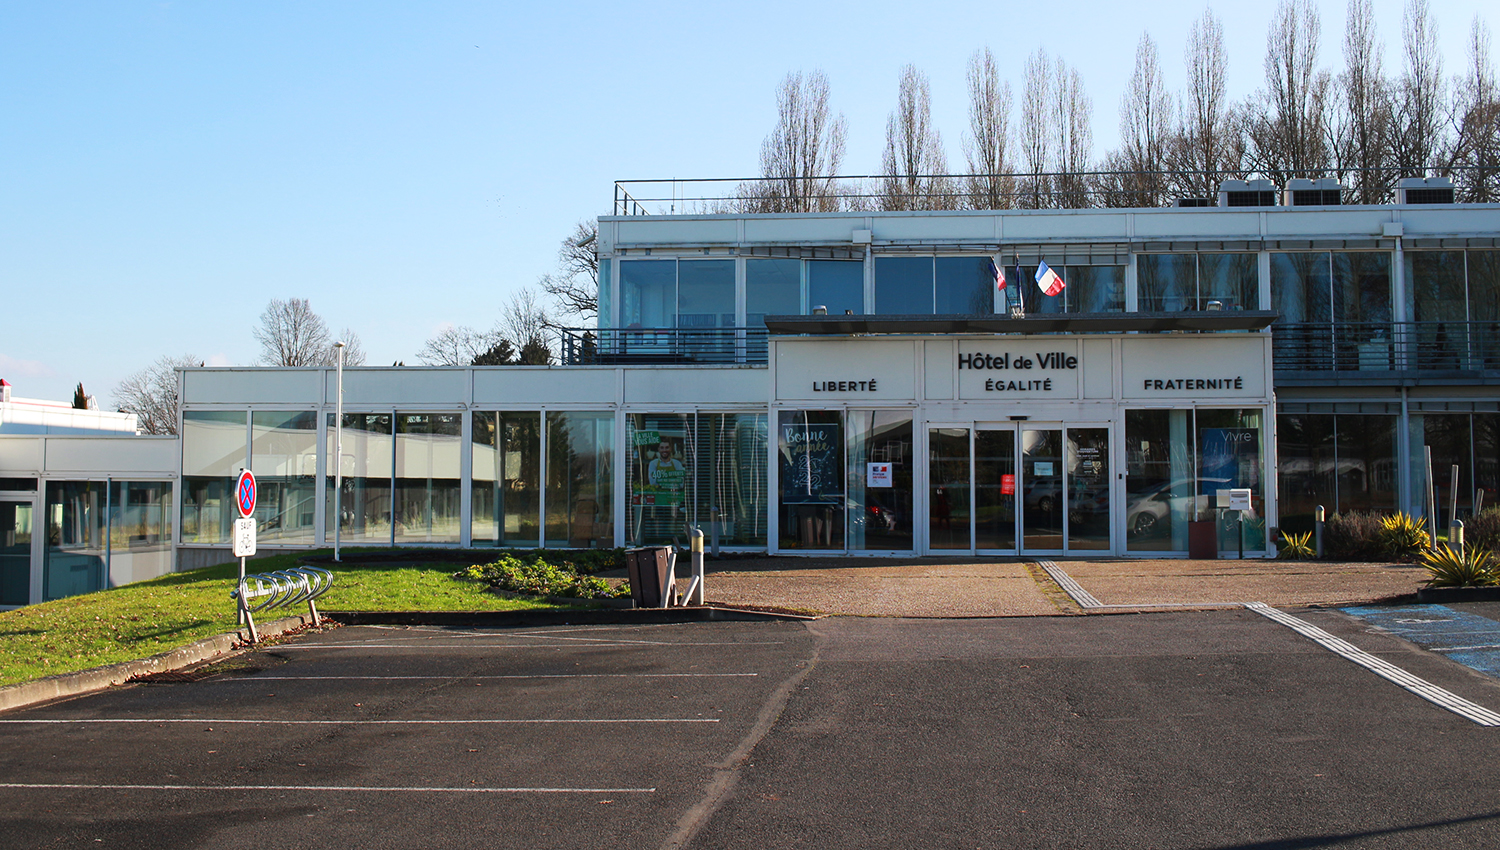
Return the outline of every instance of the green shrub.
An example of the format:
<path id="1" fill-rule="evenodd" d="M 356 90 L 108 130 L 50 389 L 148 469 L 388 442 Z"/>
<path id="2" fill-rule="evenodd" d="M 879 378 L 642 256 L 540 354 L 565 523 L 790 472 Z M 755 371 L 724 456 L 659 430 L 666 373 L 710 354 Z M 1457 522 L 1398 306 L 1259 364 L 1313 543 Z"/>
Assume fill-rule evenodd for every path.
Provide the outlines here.
<path id="1" fill-rule="evenodd" d="M 1486 548 L 1492 551 L 1500 550 L 1500 508 L 1487 508 L 1465 522 L 1465 544 Z"/>
<path id="2" fill-rule="evenodd" d="M 1430 547 L 1431 540 L 1426 528 L 1426 519 L 1414 517 L 1399 511 L 1395 514 L 1382 519 L 1381 541 L 1386 554 L 1400 558 L 1417 556 Z"/>
<path id="3" fill-rule="evenodd" d="M 1282 533 L 1282 544 L 1278 552 L 1278 559 L 1302 560 L 1316 557 L 1316 552 L 1310 544 L 1313 535 L 1312 531 L 1299 534 L 1293 533 Z"/>
<path id="4" fill-rule="evenodd" d="M 1431 576 L 1428 582 L 1429 587 L 1483 587 L 1496 585 L 1500 580 L 1496 573 L 1496 562 L 1491 550 L 1473 546 L 1457 551 L 1446 545 L 1439 545 L 1435 551 L 1424 552 L 1421 561 Z"/>
<path id="5" fill-rule="evenodd" d="M 1378 513 L 1356 511 L 1342 514 L 1333 514 L 1326 519 L 1324 535 L 1325 551 L 1331 557 L 1338 559 L 1363 560 L 1379 559 L 1386 555 L 1382 533 L 1384 516 Z"/>
<path id="6" fill-rule="evenodd" d="M 524 558 L 508 554 L 493 563 L 468 567 L 458 573 L 459 577 L 482 581 L 502 591 L 533 596 L 587 599 L 605 599 L 629 594 L 628 584 L 623 586 L 623 592 L 599 577 L 582 575 L 570 565 L 557 566 L 549 563 L 538 553 L 526 552 Z"/>

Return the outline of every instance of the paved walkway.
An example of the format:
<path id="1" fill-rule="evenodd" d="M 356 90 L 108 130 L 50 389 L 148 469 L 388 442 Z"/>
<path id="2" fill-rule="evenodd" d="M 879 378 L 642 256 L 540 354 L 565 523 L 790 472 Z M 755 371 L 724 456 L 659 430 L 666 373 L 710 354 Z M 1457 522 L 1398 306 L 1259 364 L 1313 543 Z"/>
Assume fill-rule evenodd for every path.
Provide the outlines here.
<path id="1" fill-rule="evenodd" d="M 1159 608 L 1221 608 L 1253 601 L 1292 607 L 1357 604 L 1413 593 L 1425 579 L 1425 570 L 1415 565 L 1379 563 L 1323 563 L 1262 560 L 1054 560 L 1046 562 L 1070 578 L 1100 605 L 1085 609 L 1032 559 L 884 558 L 824 558 L 766 557 L 710 562 L 706 598 L 727 605 L 763 606 L 834 615 L 913 617 L 1044 616 Z"/>

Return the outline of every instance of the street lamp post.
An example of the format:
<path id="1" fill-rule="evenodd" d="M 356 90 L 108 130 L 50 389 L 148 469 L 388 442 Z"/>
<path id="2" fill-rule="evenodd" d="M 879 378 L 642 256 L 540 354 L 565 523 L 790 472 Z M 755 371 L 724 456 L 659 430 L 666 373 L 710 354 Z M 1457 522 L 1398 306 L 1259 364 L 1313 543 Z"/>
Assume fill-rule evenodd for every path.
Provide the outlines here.
<path id="1" fill-rule="evenodd" d="M 337 354 L 337 378 L 335 440 L 335 498 L 334 561 L 340 563 L 340 535 L 342 522 L 342 429 L 343 395 L 343 373 L 345 346 L 344 341 L 338 341 L 333 344 Z"/>

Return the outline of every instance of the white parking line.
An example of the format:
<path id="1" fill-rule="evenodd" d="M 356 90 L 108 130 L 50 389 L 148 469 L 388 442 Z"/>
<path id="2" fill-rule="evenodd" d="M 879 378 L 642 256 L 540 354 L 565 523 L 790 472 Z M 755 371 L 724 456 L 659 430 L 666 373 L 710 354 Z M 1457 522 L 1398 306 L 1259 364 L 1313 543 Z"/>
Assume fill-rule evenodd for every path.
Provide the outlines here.
<path id="1" fill-rule="evenodd" d="M 0 725 L 71 725 L 94 724 L 173 724 L 228 725 L 235 724 L 254 725 L 450 725 L 551 724 L 640 724 L 719 723 L 719 718 L 617 718 L 571 719 L 550 718 L 536 719 L 514 719 L 364 720 L 353 718 L 347 720 L 184 718 L 93 718 L 55 719 L 0 719 Z"/>
<path id="2" fill-rule="evenodd" d="M 1483 726 L 1500 726 L 1500 714 L 1456 695 L 1381 659 L 1313 625 L 1261 602 L 1244 603 L 1246 608 L 1293 630 L 1344 658 L 1365 668 L 1418 696 Z"/>
<path id="3" fill-rule="evenodd" d="M 28 790 L 106 790 L 129 791 L 157 790 L 172 791 L 302 791 L 357 792 L 440 793 L 475 794 L 494 793 L 522 794 L 526 793 L 549 794 L 579 793 L 584 794 L 654 794 L 657 788 L 578 788 L 556 787 L 461 787 L 341 786 L 278 785 L 153 785 L 119 784 L 43 783 L 0 783 L 0 788 Z"/>
<path id="4" fill-rule="evenodd" d="M 206 680 L 213 683 L 287 681 L 324 681 L 357 680 L 392 681 L 413 680 L 523 680 L 540 679 L 647 678 L 725 678 L 758 677 L 760 673 L 637 673 L 627 674 L 517 674 L 511 675 L 391 676 L 247 676 Z"/>

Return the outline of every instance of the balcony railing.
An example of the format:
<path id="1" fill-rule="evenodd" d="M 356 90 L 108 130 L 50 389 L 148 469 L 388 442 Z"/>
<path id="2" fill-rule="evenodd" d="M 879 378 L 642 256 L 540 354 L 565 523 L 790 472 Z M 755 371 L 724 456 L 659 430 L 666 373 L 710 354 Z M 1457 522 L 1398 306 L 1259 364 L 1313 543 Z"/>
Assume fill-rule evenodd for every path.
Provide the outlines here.
<path id="1" fill-rule="evenodd" d="M 565 328 L 560 330 L 563 365 L 766 364 L 768 355 L 767 332 L 764 327 L 757 329 L 731 328 L 709 329 L 591 329 Z"/>
<path id="2" fill-rule="evenodd" d="M 1280 374 L 1300 373 L 1451 372 L 1475 374 L 1500 370 L 1500 322 L 1415 322 L 1397 323 L 1310 322 L 1273 324 L 1273 370 Z"/>
<path id="3" fill-rule="evenodd" d="M 1500 372 L 1500 322 L 1311 322 L 1273 324 L 1273 370 L 1284 379 L 1297 374 L 1347 373 L 1351 376 L 1401 372 L 1449 372 L 1476 376 L 1485 372 Z M 766 329 L 596 329 L 568 328 L 560 330 L 563 365 L 766 364 L 768 350 Z"/>

